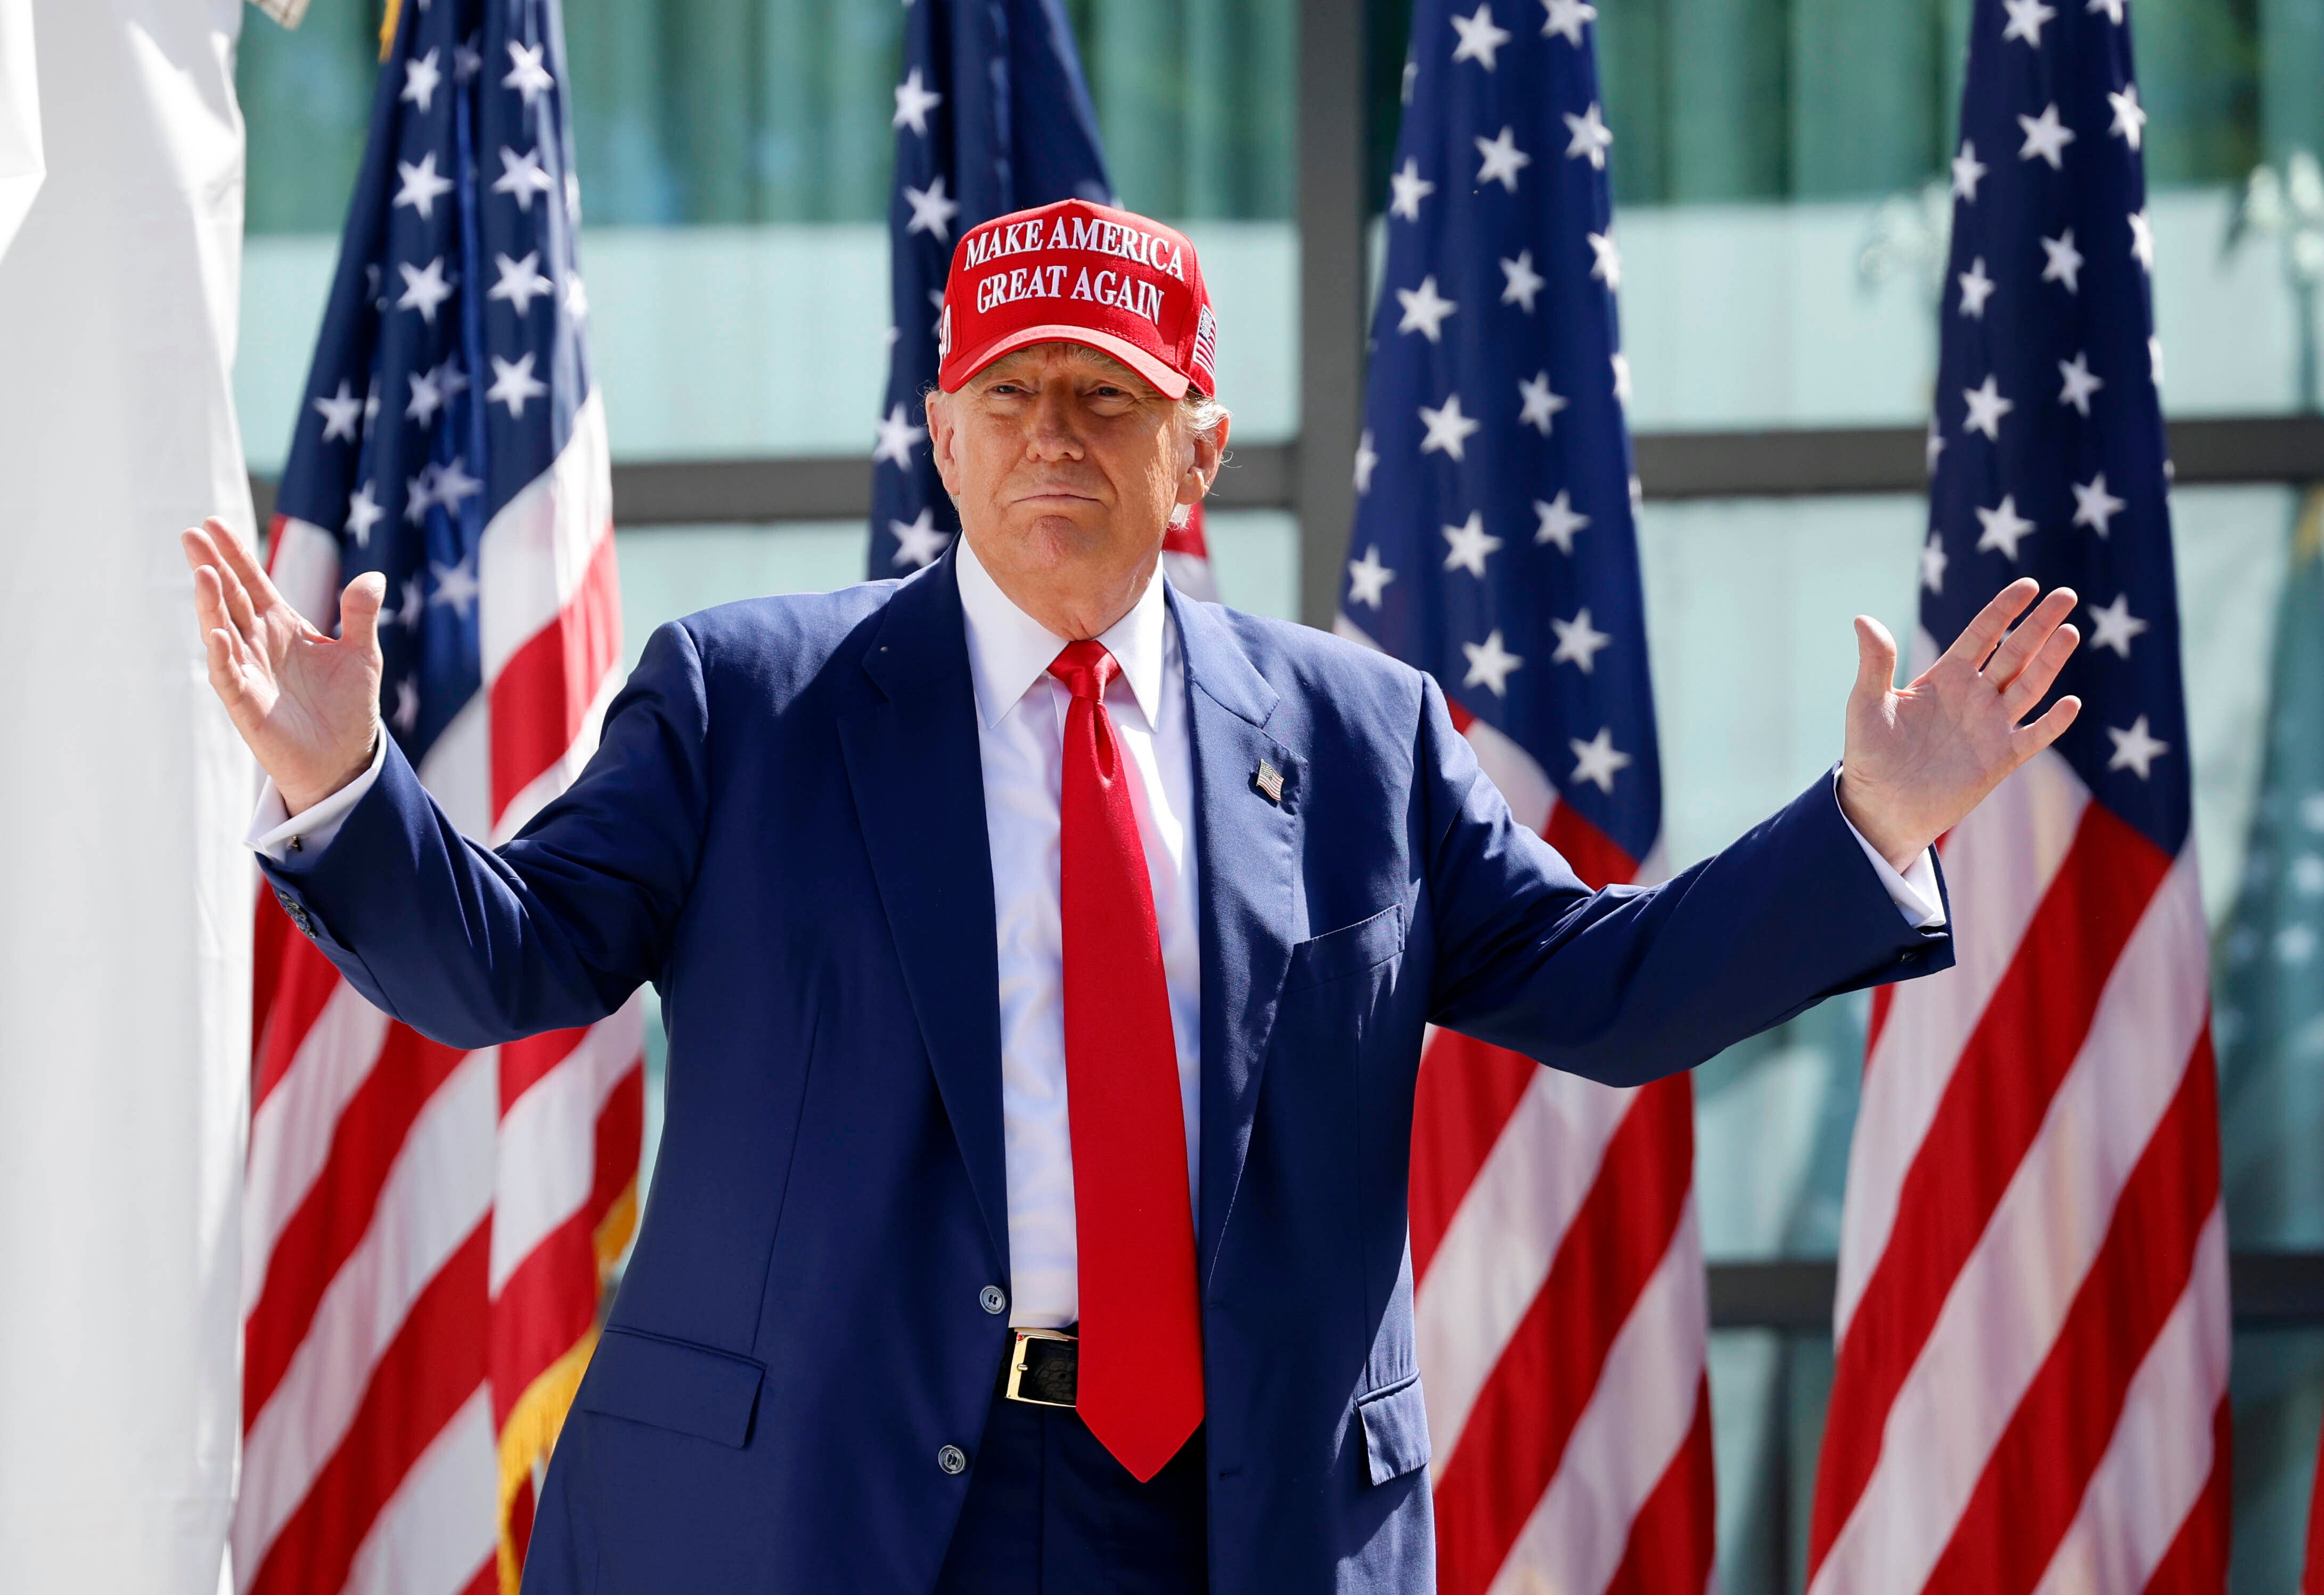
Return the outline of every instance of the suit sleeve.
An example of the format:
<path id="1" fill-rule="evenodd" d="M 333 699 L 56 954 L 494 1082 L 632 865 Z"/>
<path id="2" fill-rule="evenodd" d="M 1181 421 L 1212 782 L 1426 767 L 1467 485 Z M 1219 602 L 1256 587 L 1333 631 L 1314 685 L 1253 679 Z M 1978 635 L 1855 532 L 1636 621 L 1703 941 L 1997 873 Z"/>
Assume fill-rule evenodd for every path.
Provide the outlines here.
<path id="1" fill-rule="evenodd" d="M 346 817 L 336 837 L 301 867 L 260 860 L 286 911 L 367 999 L 392 1016 L 445 1045 L 471 1048 L 597 1020 L 659 972 L 694 879 L 707 814 L 706 697 L 699 652 L 681 623 L 656 631 L 637 668 L 608 710 L 599 748 L 576 783 L 497 852 L 461 836 L 392 742 L 374 783 Z"/>
<path id="2" fill-rule="evenodd" d="M 1607 1084 L 1634 1085 L 1693 1066 L 1732 1043 L 1785 1020 L 1827 996 L 1948 968 L 1953 957 L 1947 927 L 1914 927 L 1900 912 L 1841 816 L 1830 776 L 1724 850 L 1657 886 L 1587 890 L 1556 852 L 1515 819 L 1449 718 L 1438 685 L 1425 681 L 1416 768 L 1423 790 L 1426 881 L 1437 945 L 1430 997 L 1432 1021 Z"/>

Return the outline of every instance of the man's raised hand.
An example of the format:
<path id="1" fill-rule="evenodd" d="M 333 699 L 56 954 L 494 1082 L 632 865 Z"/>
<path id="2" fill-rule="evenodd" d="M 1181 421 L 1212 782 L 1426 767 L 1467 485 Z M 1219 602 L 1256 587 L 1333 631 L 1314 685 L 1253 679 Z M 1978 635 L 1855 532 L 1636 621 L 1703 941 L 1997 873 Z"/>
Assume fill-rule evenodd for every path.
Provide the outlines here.
<path id="1" fill-rule="evenodd" d="M 1903 689 L 1892 690 L 1897 647 L 1883 625 L 1868 616 L 1856 617 L 1860 673 L 1849 697 L 1839 798 L 1843 811 L 1867 840 L 1900 871 L 1976 807 L 2003 779 L 2057 739 L 2070 725 L 2081 705 L 2075 696 L 2061 697 L 2031 724 L 2019 724 L 2050 689 L 2080 637 L 2065 621 L 2078 602 L 2072 589 L 2058 587 L 2034 605 L 2039 583 L 2027 576 L 2007 585 L 1975 617 L 1938 660 Z"/>
<path id="2" fill-rule="evenodd" d="M 336 640 L 316 629 L 281 597 L 249 549 L 225 522 L 213 518 L 181 534 L 182 548 L 194 574 L 197 615 L 207 650 L 209 679 L 244 741 L 280 789 L 290 814 L 296 815 L 346 785 L 368 766 L 373 752 L 382 667 L 376 628 L 384 594 L 384 577 L 369 572 L 350 582 L 340 598 L 341 637 Z"/>

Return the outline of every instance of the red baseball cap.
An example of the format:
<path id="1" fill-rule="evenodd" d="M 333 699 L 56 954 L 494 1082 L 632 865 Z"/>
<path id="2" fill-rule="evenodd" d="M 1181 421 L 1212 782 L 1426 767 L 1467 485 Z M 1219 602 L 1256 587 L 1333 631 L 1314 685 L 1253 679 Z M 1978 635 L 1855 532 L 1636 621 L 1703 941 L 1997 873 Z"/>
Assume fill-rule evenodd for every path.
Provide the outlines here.
<path id="1" fill-rule="evenodd" d="M 1193 244 L 1176 230 L 1130 212 L 1071 198 L 999 217 L 964 232 L 952 257 L 938 330 L 940 388 L 951 393 L 999 356 L 1028 345 L 1058 340 L 1080 344 L 1119 359 L 1174 401 L 1191 386 L 1213 398 L 1215 319 Z"/>

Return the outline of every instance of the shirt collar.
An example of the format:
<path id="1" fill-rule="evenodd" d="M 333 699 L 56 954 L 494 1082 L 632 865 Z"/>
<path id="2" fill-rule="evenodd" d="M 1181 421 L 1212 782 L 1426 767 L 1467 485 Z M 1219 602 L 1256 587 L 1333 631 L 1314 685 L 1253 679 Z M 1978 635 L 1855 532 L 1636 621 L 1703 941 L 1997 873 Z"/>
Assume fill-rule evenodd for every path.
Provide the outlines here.
<path id="1" fill-rule="evenodd" d="M 1046 673 L 1068 640 L 1051 632 L 1013 604 L 977 558 L 964 533 L 954 539 L 956 577 L 962 601 L 973 679 L 981 723 L 987 730 L 996 725 Z M 1130 611 L 1097 639 L 1117 660 L 1121 677 L 1148 726 L 1158 725 L 1169 616 L 1158 560 L 1156 573 Z"/>

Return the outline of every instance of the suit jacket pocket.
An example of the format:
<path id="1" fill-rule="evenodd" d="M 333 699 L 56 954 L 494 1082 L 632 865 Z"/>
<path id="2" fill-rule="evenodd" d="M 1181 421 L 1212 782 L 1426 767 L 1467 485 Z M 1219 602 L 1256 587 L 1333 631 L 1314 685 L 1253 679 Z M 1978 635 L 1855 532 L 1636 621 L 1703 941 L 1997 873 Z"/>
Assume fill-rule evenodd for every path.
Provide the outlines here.
<path id="1" fill-rule="evenodd" d="M 1370 1480 L 1376 1486 L 1427 1465 L 1432 1458 L 1423 1390 L 1416 1375 L 1389 1388 L 1361 1397 L 1356 1406 L 1362 1430 Z"/>
<path id="2" fill-rule="evenodd" d="M 1403 906 L 1393 905 L 1367 918 L 1293 945 L 1284 987 L 1286 992 L 1361 973 L 1399 954 L 1406 939 Z"/>
<path id="3" fill-rule="evenodd" d="M 739 1450 L 746 1444 L 764 1371 L 760 1363 L 710 1348 L 610 1326 L 603 1334 L 576 1398 L 585 1410 L 691 1435 Z"/>

